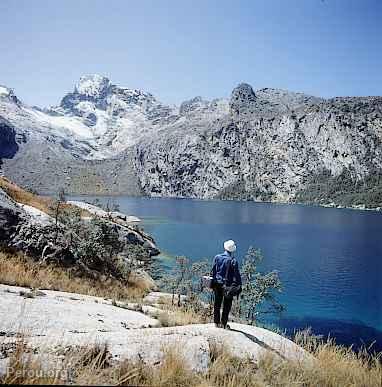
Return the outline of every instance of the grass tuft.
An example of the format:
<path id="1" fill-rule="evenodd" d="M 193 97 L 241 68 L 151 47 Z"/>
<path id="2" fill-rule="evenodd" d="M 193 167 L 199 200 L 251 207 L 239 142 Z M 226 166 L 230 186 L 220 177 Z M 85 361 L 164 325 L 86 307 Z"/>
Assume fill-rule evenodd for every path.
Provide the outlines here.
<path id="1" fill-rule="evenodd" d="M 205 318 L 199 314 L 195 312 L 192 308 L 172 306 L 168 306 L 162 311 L 161 311 L 155 316 L 161 324 L 162 327 L 167 327 L 180 326 L 184 325 L 205 323 L 207 322 Z"/>
<path id="2" fill-rule="evenodd" d="M 313 350 L 317 360 L 313 363 L 284 361 L 269 354 L 264 356 L 256 363 L 248 359 L 241 359 L 232 355 L 226 347 L 210 343 L 210 365 L 208 371 L 203 374 L 191 371 L 187 365 L 187 356 L 180 347 L 174 346 L 163 349 L 163 357 L 157 365 L 146 364 L 142 361 L 125 360 L 120 362 L 113 361 L 106 345 L 97 344 L 61 350 L 62 362 L 49 364 L 43 354 L 34 354 L 22 338 L 9 358 L 8 372 L 0 377 L 0 384 L 39 384 L 112 385 L 174 387 L 186 386 L 191 387 L 237 387 L 264 386 L 277 387 L 283 386 L 320 387 L 376 387 L 381 385 L 382 373 L 379 356 L 360 355 L 329 342 L 317 344 Z M 57 364 L 54 370 L 46 367 L 50 364 Z M 305 336 L 304 340 L 312 340 Z"/>

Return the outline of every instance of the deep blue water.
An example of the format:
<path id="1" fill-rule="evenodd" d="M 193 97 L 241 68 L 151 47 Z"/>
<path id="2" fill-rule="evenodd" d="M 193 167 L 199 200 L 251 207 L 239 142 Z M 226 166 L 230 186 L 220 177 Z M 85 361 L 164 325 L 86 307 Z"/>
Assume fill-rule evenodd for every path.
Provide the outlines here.
<path id="1" fill-rule="evenodd" d="M 249 202 L 178 199 L 114 197 L 122 212 L 142 217 L 144 229 L 153 235 L 162 253 L 163 265 L 170 265 L 175 255 L 185 255 L 194 260 L 213 257 L 222 250 L 222 243 L 227 239 L 234 239 L 238 246 L 237 257 L 242 257 L 250 246 L 260 248 L 265 256 L 259 271 L 278 270 L 284 287 L 280 300 L 286 307 L 286 311 L 278 323 L 281 328 L 291 331 L 295 328 L 312 327 L 316 334 L 330 334 L 342 343 L 358 345 L 376 340 L 375 348 L 382 350 L 382 213 L 295 205 L 283 205 Z M 105 197 L 99 199 L 106 201 Z"/>

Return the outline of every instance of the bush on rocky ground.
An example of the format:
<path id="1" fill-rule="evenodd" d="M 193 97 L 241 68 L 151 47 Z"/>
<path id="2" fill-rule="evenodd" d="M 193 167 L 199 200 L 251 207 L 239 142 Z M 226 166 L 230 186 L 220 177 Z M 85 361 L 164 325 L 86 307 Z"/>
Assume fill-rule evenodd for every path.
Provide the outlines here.
<path id="1" fill-rule="evenodd" d="M 89 216 L 85 211 L 66 203 L 65 193 L 62 189 L 54 199 L 42 198 L 24 190 L 5 179 L 0 179 L 0 185 L 4 190 L 0 189 L 0 242 L 5 246 L 12 247 L 38 261 L 45 263 L 51 263 L 65 267 L 75 267 L 78 273 L 94 278 L 104 275 L 124 281 L 128 279 L 132 270 L 136 268 L 149 269 L 152 263 L 151 255 L 159 254 L 152 239 L 141 230 L 114 222 L 110 219 Z M 42 217 L 32 216 L 16 203 L 21 203 L 39 209 L 44 214 L 48 214 Z"/>
<path id="2" fill-rule="evenodd" d="M 107 222 L 95 218 L 88 221 L 82 220 L 78 213 L 72 211 L 58 216 L 58 224 L 40 225 L 42 224 L 24 222 L 19 225 L 16 232 L 11 241 L 11 246 L 44 263 L 52 263 L 66 267 L 74 266 L 85 274 L 92 277 L 103 274 L 119 279 L 127 279 L 133 265 L 133 260 L 124 259 L 119 255 L 125 247 L 117 228 Z M 127 245 L 125 253 L 129 252 Z"/>

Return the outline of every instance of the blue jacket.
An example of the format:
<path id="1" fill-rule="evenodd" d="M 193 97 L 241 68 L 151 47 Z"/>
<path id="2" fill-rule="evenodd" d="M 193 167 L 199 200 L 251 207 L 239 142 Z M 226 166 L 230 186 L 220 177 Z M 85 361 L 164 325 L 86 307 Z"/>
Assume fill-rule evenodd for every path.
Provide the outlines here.
<path id="1" fill-rule="evenodd" d="M 224 253 L 216 255 L 214 259 L 212 271 L 212 275 L 213 279 L 216 283 L 223 284 L 230 286 L 233 284 L 238 285 L 242 285 L 242 282 L 237 260 L 233 257 L 231 255 L 229 252 L 225 251 Z M 228 273 L 227 280 L 225 284 L 225 279 L 227 267 L 230 261 L 230 269 Z"/>

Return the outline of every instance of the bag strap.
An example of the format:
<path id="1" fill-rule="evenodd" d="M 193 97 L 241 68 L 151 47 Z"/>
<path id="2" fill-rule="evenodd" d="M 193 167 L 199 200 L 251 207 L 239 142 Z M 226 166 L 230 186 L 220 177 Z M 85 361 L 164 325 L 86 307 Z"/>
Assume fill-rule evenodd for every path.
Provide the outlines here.
<path id="1" fill-rule="evenodd" d="M 231 258 L 232 260 L 231 256 L 227 261 L 228 261 L 227 266 L 227 267 L 225 275 L 225 285 L 227 282 L 229 271 L 231 268 Z"/>

